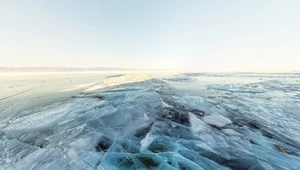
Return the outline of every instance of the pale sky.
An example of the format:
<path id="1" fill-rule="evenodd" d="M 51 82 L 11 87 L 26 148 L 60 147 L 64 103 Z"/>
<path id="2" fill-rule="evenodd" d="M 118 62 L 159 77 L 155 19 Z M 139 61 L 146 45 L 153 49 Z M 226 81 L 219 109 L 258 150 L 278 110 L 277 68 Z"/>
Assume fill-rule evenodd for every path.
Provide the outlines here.
<path id="1" fill-rule="evenodd" d="M 59 67 L 114 67 L 140 69 L 170 69 L 203 71 L 220 70 L 252 71 L 259 70 L 265 71 L 274 70 L 300 70 L 300 0 L 151 0 L 80 0 L 0 0 L 0 66 L 7 66 L 28 67 L 32 66 Z"/>

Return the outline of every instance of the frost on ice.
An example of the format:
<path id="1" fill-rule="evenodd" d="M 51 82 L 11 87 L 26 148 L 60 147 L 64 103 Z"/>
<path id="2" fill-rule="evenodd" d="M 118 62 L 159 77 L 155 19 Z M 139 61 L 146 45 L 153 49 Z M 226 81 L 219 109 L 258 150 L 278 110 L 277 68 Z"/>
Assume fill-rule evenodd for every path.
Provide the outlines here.
<path id="1" fill-rule="evenodd" d="M 27 112 L 11 119 L 1 121 L 0 142 L 0 169 L 104 169 L 108 170 L 129 169 L 190 169 L 195 170 L 224 169 L 273 169 L 278 170 L 283 169 L 300 170 L 300 102 L 299 98 L 300 84 L 297 75 L 287 77 L 258 75 L 259 81 L 240 83 L 235 82 L 223 84 L 219 83 L 204 85 L 201 80 L 207 77 L 236 77 L 240 79 L 251 79 L 256 76 L 229 75 L 186 74 L 166 79 L 153 79 L 142 82 L 115 86 L 94 91 L 85 92 L 71 100 L 46 107 L 37 112 Z M 288 84 L 286 78 L 290 79 Z"/>

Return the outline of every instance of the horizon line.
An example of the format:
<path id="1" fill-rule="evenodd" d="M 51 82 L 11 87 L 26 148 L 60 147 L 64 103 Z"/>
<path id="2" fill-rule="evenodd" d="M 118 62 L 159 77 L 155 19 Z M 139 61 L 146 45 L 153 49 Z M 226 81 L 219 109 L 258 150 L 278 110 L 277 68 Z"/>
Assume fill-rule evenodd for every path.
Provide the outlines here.
<path id="1" fill-rule="evenodd" d="M 300 73 L 300 68 L 299 70 L 291 69 L 281 69 L 275 70 L 267 69 L 263 70 L 255 69 L 250 69 L 244 70 L 238 69 L 234 70 L 234 69 L 230 70 L 226 69 L 222 70 L 212 69 L 203 70 L 171 69 L 154 69 L 156 68 L 148 69 L 124 68 L 112 67 L 101 66 L 93 67 L 63 67 L 55 66 L 51 67 L 39 66 L 24 66 L 26 67 L 20 66 L 0 66 L 0 72 L 7 72 L 5 73 L 12 72 L 64 72 L 91 72 L 116 71 L 130 71 L 141 72 L 145 71 L 166 72 L 180 72 L 185 73 L 183 72 L 190 73 L 208 73 L 212 72 L 216 73 Z"/>

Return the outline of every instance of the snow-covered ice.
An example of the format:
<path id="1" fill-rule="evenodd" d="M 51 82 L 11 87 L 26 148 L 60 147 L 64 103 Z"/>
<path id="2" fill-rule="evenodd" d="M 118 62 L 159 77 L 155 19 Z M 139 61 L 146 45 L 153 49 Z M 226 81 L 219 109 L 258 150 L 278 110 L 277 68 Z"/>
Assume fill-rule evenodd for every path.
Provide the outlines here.
<path id="1" fill-rule="evenodd" d="M 203 121 L 208 124 L 214 126 L 221 128 L 227 125 L 232 123 L 231 120 L 219 114 L 215 113 L 214 113 L 210 115 L 205 116 L 207 115 L 205 115 L 203 118 Z"/>

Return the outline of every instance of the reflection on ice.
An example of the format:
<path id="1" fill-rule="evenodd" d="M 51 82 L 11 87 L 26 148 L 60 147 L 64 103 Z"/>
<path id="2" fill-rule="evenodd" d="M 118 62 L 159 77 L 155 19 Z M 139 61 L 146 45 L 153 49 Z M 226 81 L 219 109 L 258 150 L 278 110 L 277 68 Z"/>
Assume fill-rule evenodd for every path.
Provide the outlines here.
<path id="1" fill-rule="evenodd" d="M 186 74 L 168 79 L 152 79 L 141 82 L 119 85 L 81 93 L 70 100 L 51 105 L 39 111 L 21 115 L 1 124 L 0 139 L 0 169 L 147 169 L 244 169 L 273 169 L 278 170 L 285 169 L 300 170 L 300 144 L 299 140 L 300 124 L 300 108 L 299 91 L 300 83 L 295 81 L 294 77 L 287 77 L 290 83 L 277 76 L 263 77 L 261 81 L 243 84 L 215 84 L 206 86 L 205 90 L 194 90 L 198 83 L 202 85 L 200 76 L 209 76 L 205 74 Z M 189 86 L 196 92 L 191 95 Z M 121 76 L 111 77 L 117 79 Z"/>

